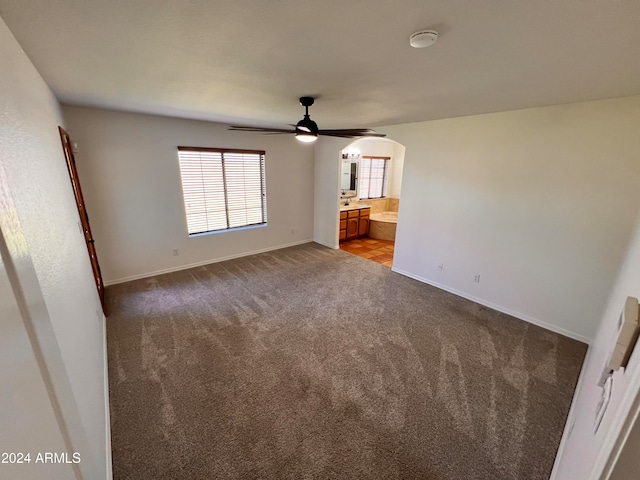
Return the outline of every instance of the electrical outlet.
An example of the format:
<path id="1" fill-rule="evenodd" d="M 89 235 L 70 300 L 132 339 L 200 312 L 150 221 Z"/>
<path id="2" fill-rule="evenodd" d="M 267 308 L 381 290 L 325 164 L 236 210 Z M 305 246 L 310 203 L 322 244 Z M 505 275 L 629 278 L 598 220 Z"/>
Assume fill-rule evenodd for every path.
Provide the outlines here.
<path id="1" fill-rule="evenodd" d="M 173 256 L 178 256 L 179 254 L 179 250 L 177 249 L 173 249 Z"/>
<path id="2" fill-rule="evenodd" d="M 479 275 L 475 275 L 474 278 L 474 282 L 476 283 L 480 283 L 480 275 L 478 274 Z"/>
<path id="3" fill-rule="evenodd" d="M 444 264 L 442 263 L 438 265 L 438 269 L 441 270 L 443 270 L 444 266 Z"/>

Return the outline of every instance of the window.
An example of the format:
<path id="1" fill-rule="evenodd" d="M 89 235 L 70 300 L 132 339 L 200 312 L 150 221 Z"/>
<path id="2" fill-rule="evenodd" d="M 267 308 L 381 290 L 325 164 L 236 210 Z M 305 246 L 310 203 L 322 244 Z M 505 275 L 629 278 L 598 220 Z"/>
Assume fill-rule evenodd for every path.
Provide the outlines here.
<path id="1" fill-rule="evenodd" d="M 249 226 L 266 224 L 265 163 L 265 151 L 257 151 L 207 148 L 178 147 L 178 153 L 188 231 L 189 235 L 226 230 Z"/>
<path id="2" fill-rule="evenodd" d="M 388 176 L 388 163 L 391 157 L 377 157 L 363 156 L 360 162 L 360 172 L 358 180 L 359 186 L 359 199 L 381 198 L 386 195 Z"/>

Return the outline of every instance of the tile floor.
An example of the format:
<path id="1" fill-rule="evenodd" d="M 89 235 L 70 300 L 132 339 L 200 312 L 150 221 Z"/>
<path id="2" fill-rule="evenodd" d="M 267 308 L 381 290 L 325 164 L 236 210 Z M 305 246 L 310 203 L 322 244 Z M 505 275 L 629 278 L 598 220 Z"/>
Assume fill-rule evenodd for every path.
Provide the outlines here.
<path id="1" fill-rule="evenodd" d="M 392 266 L 394 250 L 394 241 L 382 240 L 374 239 L 365 237 L 363 238 L 346 241 L 340 243 L 340 249 L 384 265 L 388 267 Z"/>

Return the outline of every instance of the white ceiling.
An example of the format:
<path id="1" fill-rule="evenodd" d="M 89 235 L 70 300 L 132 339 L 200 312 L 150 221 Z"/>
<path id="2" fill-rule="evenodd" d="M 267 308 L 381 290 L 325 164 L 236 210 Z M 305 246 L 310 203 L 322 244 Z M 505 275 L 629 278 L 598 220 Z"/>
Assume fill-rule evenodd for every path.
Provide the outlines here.
<path id="1" fill-rule="evenodd" d="M 640 0 L 4 0 L 0 0 L 0 15 L 57 96 L 64 103 L 263 126 L 279 126 L 299 120 L 303 112 L 296 99 L 304 94 L 319 97 L 310 113 L 322 129 L 377 126 L 603 98 L 640 94 Z M 433 28 L 441 34 L 435 46 L 420 50 L 409 47 L 408 38 L 415 30 Z"/>

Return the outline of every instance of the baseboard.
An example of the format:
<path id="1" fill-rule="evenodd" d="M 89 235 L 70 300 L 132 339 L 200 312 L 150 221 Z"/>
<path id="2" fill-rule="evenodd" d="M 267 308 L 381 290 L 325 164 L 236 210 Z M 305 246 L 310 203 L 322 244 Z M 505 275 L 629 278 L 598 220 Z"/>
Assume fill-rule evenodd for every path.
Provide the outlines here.
<path id="1" fill-rule="evenodd" d="M 106 319 L 103 314 L 103 344 L 104 378 L 105 413 L 105 445 L 106 453 L 105 451 L 106 465 L 106 480 L 113 480 L 112 455 L 111 440 L 110 417 L 109 387 L 108 370 L 107 340 L 106 331 Z"/>
<path id="2" fill-rule="evenodd" d="M 339 244 L 329 244 L 314 238 L 312 241 L 319 244 L 324 246 L 335 250 L 339 249 Z"/>
<path id="3" fill-rule="evenodd" d="M 476 297 L 431 280 L 424 278 L 394 267 L 392 267 L 392 271 L 414 279 L 427 284 L 490 308 L 543 328 L 579 341 L 589 346 L 592 340 L 584 336 L 530 316 L 493 303 L 484 299 Z"/>
<path id="4" fill-rule="evenodd" d="M 576 400 L 579 396 L 583 387 L 585 377 L 590 358 L 592 354 L 593 350 L 590 345 L 585 356 L 573 396 L 572 401 L 563 432 L 560 444 L 556 453 L 552 470 L 549 480 L 554 480 L 557 478 L 560 461 L 564 452 L 568 440 L 572 433 L 575 420 L 575 410 Z"/>
<path id="5" fill-rule="evenodd" d="M 205 265 L 252 255 L 285 248 L 312 242 L 312 239 L 305 239 L 298 241 L 279 245 L 251 251 L 206 260 L 194 263 L 154 271 L 107 281 L 104 282 L 105 286 L 113 285 L 149 277 L 188 269 Z"/>

